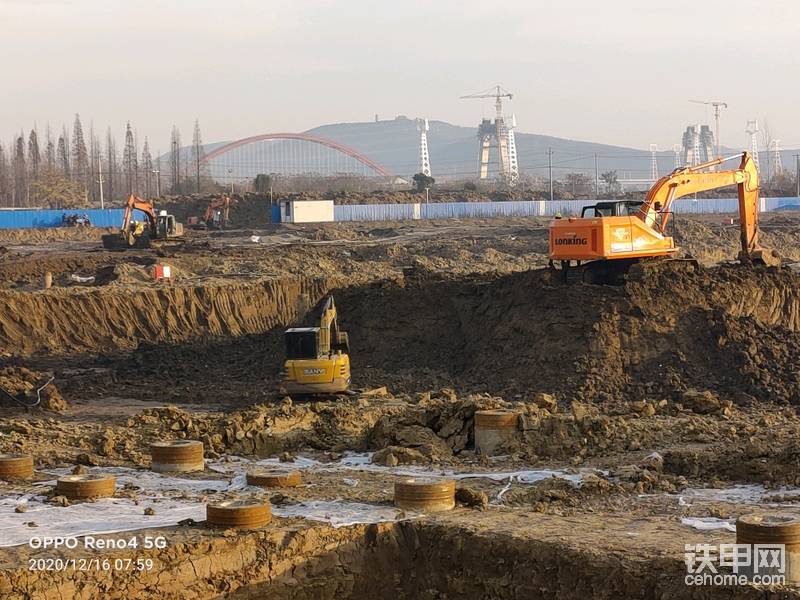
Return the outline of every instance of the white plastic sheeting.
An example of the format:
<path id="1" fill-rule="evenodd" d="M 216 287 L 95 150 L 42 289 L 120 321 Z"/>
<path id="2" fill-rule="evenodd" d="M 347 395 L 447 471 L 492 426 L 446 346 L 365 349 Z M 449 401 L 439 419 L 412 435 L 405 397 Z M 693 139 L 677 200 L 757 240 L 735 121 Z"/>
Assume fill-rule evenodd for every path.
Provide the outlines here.
<path id="1" fill-rule="evenodd" d="M 714 517 L 699 517 L 695 518 L 689 517 L 685 517 L 680 520 L 682 524 L 701 531 L 724 530 L 732 532 L 736 531 L 735 521 L 730 519 L 722 519 Z"/>
<path id="2" fill-rule="evenodd" d="M 300 517 L 305 519 L 329 523 L 335 528 L 360 524 L 366 524 L 404 520 L 421 516 L 416 513 L 412 513 L 391 507 L 352 502 L 334 501 L 309 501 L 294 505 L 273 507 L 273 514 L 282 517 Z"/>
<path id="3" fill-rule="evenodd" d="M 359 471 L 381 473 L 411 477 L 421 476 L 430 477 L 440 477 L 459 480 L 466 479 L 487 479 L 500 482 L 510 479 L 523 484 L 532 484 L 553 477 L 566 480 L 579 485 L 585 473 L 599 473 L 592 469 L 574 471 L 542 469 L 536 470 L 459 472 L 451 470 L 434 469 L 424 466 L 389 467 L 372 463 L 372 453 L 347 453 L 339 461 L 327 463 L 305 457 L 297 457 L 291 462 L 282 462 L 275 458 L 252 461 L 238 457 L 229 457 L 225 460 L 208 464 L 210 469 L 228 473 L 244 472 L 245 467 L 253 466 L 277 468 L 312 469 L 327 471 Z"/>
<path id="4" fill-rule="evenodd" d="M 689 507 L 694 501 L 709 502 L 727 502 L 741 504 L 757 504 L 763 506 L 777 505 L 789 507 L 795 507 L 800 506 L 800 488 L 793 488 L 783 487 L 772 490 L 768 490 L 761 485 L 753 484 L 746 485 L 742 484 L 726 488 L 689 488 L 681 492 L 679 496 L 679 504 Z M 796 502 L 771 502 L 775 497 L 790 496 L 798 497 Z"/>
<path id="5" fill-rule="evenodd" d="M 186 519 L 205 521 L 205 505 L 199 502 L 164 499 L 145 499 L 136 504 L 133 500 L 122 498 L 106 498 L 87 503 L 80 503 L 64 507 L 46 504 L 43 497 L 11 497 L 0 500 L 0 547 L 5 547 L 28 544 L 32 537 L 76 537 L 134 531 L 147 528 L 173 526 Z M 26 513 L 15 513 L 15 507 L 21 504 L 27 507 Z M 156 514 L 146 516 L 143 511 L 150 506 Z M 36 526 L 29 526 L 30 521 Z"/>

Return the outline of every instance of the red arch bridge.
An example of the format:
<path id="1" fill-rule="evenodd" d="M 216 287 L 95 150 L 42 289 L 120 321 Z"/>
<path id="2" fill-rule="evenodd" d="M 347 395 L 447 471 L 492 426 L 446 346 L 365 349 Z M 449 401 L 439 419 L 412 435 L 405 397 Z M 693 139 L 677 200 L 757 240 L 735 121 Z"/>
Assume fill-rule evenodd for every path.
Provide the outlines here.
<path id="1" fill-rule="evenodd" d="M 249 180 L 261 173 L 291 176 L 323 176 L 356 175 L 366 177 L 390 177 L 391 173 L 386 168 L 355 149 L 327 138 L 301 133 L 271 133 L 248 137 L 225 144 L 207 153 L 203 160 L 209 174 L 216 180 L 225 182 Z"/>

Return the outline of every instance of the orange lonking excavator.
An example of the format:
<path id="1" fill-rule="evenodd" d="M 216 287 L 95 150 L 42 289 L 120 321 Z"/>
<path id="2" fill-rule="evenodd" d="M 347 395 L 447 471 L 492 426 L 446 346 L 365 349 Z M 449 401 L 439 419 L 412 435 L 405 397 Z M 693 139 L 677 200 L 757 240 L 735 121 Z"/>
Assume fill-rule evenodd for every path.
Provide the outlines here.
<path id="1" fill-rule="evenodd" d="M 670 209 L 673 201 L 680 197 L 699 192 L 736 185 L 738 190 L 741 243 L 740 262 L 779 265 L 781 260 L 770 250 L 762 248 L 759 243 L 758 218 L 759 185 L 758 172 L 752 157 L 744 152 L 738 169 L 713 171 L 709 169 L 740 156 L 715 160 L 695 166 L 680 168 L 656 182 L 647 194 L 644 201 L 620 201 L 602 202 L 583 208 L 581 217 L 557 218 L 549 224 L 549 253 L 551 266 L 560 266 L 567 281 L 585 281 L 591 283 L 618 283 L 633 263 L 656 257 L 675 257 L 679 250 L 666 230 L 671 214 Z"/>
<path id="2" fill-rule="evenodd" d="M 129 248 L 150 248 L 153 241 L 178 238 L 183 235 L 183 225 L 177 222 L 174 216 L 161 211 L 158 215 L 151 203 L 134 195 L 130 195 L 126 203 L 122 224 L 119 233 L 102 235 L 102 243 L 105 248 L 113 250 L 123 250 Z M 145 221 L 134 221 L 133 216 L 134 209 L 139 211 L 145 216 Z"/>
<path id="3" fill-rule="evenodd" d="M 221 198 L 213 199 L 209 204 L 204 217 L 205 224 L 208 229 L 223 229 L 228 225 L 229 217 L 229 211 L 231 203 L 231 198 L 226 195 Z"/>
<path id="4" fill-rule="evenodd" d="M 221 198 L 212 198 L 209 203 L 203 217 L 190 217 L 187 222 L 192 229 L 223 229 L 227 227 L 229 220 L 229 212 L 232 201 L 230 197 L 226 195 Z"/>

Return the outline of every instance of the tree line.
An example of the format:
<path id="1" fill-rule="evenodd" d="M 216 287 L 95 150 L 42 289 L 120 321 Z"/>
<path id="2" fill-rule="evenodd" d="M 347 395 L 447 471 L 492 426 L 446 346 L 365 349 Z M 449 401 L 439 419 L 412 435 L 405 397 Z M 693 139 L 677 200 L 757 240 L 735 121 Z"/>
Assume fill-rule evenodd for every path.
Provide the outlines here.
<path id="1" fill-rule="evenodd" d="M 101 202 L 117 205 L 132 193 L 147 198 L 165 194 L 184 194 L 209 190 L 214 184 L 203 161 L 204 156 L 199 121 L 195 121 L 191 150 L 181 148 L 179 128 L 172 126 L 169 159 L 162 161 L 159 151 L 154 155 L 147 136 L 141 142 L 130 122 L 125 125 L 123 145 L 119 146 L 110 127 L 102 137 L 91 126 L 85 134 L 80 116 L 76 113 L 71 131 L 64 125 L 56 132 L 47 124 L 43 134 L 35 126 L 27 133 L 21 130 L 8 145 L 0 142 L 0 207 L 30 207 L 71 208 L 100 206 Z"/>

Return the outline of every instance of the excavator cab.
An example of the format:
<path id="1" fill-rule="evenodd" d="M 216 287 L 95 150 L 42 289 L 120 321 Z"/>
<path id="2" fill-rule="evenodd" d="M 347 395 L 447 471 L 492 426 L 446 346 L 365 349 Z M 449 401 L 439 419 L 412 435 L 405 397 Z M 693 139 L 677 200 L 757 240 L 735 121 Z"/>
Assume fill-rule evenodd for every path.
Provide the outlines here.
<path id="1" fill-rule="evenodd" d="M 644 201 L 615 201 L 613 202 L 598 202 L 597 204 L 583 207 L 580 218 L 612 217 L 610 216 L 630 216 L 638 213 Z"/>
<path id="2" fill-rule="evenodd" d="M 349 354 L 349 338 L 346 332 L 339 330 L 336 309 L 331 295 L 324 302 L 318 327 L 295 327 L 287 329 L 284 335 L 286 350 L 286 360 L 282 377 L 282 386 L 288 394 L 302 395 L 325 394 L 344 392 L 349 388 L 351 381 Z"/>
<path id="3" fill-rule="evenodd" d="M 183 228 L 182 224 L 178 223 L 173 215 L 168 214 L 164 209 L 158 215 L 156 224 L 157 238 L 161 239 L 181 235 L 183 234 Z"/>

